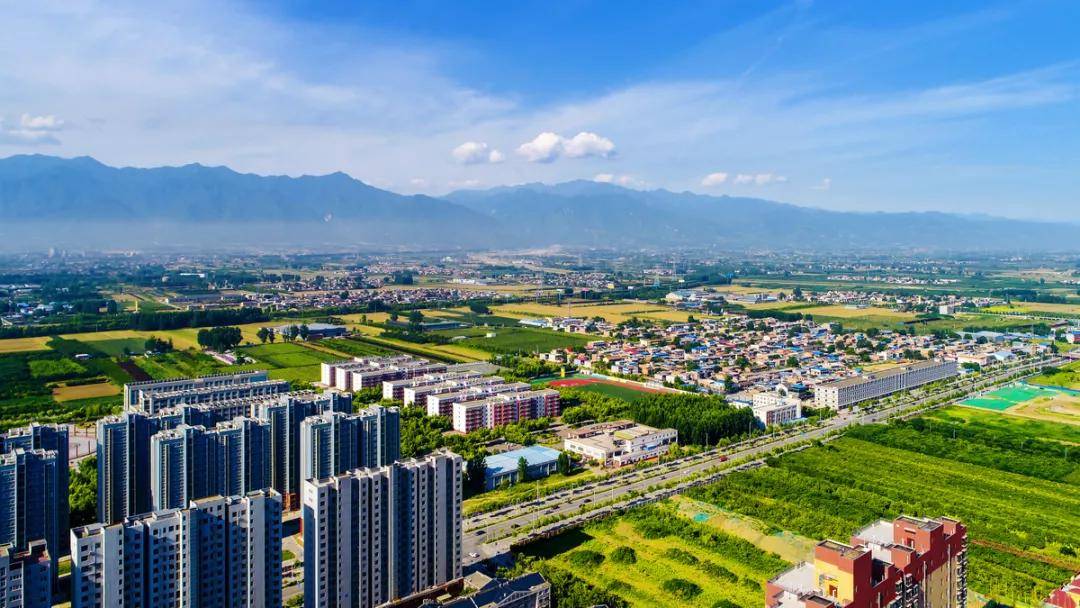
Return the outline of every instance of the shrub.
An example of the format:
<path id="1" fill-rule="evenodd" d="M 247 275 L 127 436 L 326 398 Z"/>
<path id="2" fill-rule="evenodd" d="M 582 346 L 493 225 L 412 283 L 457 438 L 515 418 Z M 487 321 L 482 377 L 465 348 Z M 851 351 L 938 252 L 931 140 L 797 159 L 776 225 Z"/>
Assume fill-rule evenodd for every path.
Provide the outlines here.
<path id="1" fill-rule="evenodd" d="M 692 599 L 702 592 L 701 588 L 696 584 L 690 581 L 683 579 L 676 578 L 666 580 L 660 587 L 667 593 L 685 601 Z"/>
<path id="2" fill-rule="evenodd" d="M 636 555 L 636 551 L 632 548 L 628 546 L 620 546 L 613 550 L 610 556 L 611 562 L 622 564 L 632 564 L 637 562 Z"/>
<path id="3" fill-rule="evenodd" d="M 566 558 L 572 565 L 583 568 L 588 567 L 596 567 L 603 563 L 605 556 L 601 553 L 589 550 L 580 550 L 570 553 Z"/>

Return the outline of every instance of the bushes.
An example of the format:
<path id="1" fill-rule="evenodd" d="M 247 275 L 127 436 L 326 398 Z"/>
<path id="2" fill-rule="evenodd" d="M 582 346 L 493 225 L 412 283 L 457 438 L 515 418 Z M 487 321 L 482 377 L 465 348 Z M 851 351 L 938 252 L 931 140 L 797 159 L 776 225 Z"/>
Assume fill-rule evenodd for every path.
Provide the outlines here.
<path id="1" fill-rule="evenodd" d="M 576 567 L 583 568 L 593 568 L 602 564 L 606 557 L 601 553 L 589 550 L 578 550 L 567 555 L 567 561 Z"/>
<path id="2" fill-rule="evenodd" d="M 624 564 L 632 564 L 637 562 L 636 552 L 632 547 L 626 546 L 619 546 L 612 551 L 610 558 L 613 563 Z"/>
<path id="3" fill-rule="evenodd" d="M 685 601 L 690 600 L 701 594 L 701 589 L 697 584 L 683 579 L 676 578 L 667 580 L 660 586 L 664 591 L 675 597 Z"/>

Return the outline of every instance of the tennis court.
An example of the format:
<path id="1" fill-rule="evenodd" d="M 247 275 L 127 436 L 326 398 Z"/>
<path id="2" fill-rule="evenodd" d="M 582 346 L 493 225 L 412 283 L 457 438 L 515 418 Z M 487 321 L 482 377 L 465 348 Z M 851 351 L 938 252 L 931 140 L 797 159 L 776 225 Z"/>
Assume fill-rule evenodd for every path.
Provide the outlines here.
<path id="1" fill-rule="evenodd" d="M 989 393 L 983 396 L 962 401 L 961 405 L 996 411 L 1003 411 L 1013 406 L 1040 397 L 1057 395 L 1055 391 L 1027 385 L 1013 385 Z"/>

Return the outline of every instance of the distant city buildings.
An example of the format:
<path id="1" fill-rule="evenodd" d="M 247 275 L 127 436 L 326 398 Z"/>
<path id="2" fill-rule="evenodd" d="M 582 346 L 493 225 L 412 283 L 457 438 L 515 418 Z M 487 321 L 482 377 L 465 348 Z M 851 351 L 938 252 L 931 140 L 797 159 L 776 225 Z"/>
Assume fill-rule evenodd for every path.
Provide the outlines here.
<path id="1" fill-rule="evenodd" d="M 178 608 L 192 606 L 280 608 L 282 601 L 281 571 L 282 565 L 282 505 L 280 495 L 271 489 L 233 497 L 211 497 L 193 501 L 188 508 L 166 510 L 130 517 L 117 524 L 93 524 L 71 530 L 72 558 L 71 595 L 73 608 L 111 608 L 115 607 Z"/>
<path id="2" fill-rule="evenodd" d="M 462 487 L 463 459 L 455 454 L 441 450 L 423 458 L 396 462 L 388 466 L 355 470 L 328 478 L 305 480 L 303 490 L 304 576 L 304 604 L 306 608 L 371 608 L 439 588 L 462 577 Z"/>
<path id="3" fill-rule="evenodd" d="M 848 544 L 830 540 L 819 542 L 815 549 L 813 562 L 801 564 L 769 581 L 766 586 L 766 608 L 965 608 L 967 598 L 967 530 L 959 521 L 948 518 L 926 519 L 902 516 L 892 521 L 879 521 L 857 532 Z"/>
<path id="4" fill-rule="evenodd" d="M 841 409 L 866 400 L 877 398 L 957 375 L 958 369 L 956 360 L 937 361 L 931 360 L 896 367 L 878 372 L 856 376 L 820 385 L 815 388 L 815 405 L 820 408 Z"/>
<path id="5" fill-rule="evenodd" d="M 593 424 L 564 432 L 564 449 L 599 463 L 604 466 L 621 466 L 663 455 L 677 442 L 678 432 L 674 429 L 658 429 L 626 420 Z"/>

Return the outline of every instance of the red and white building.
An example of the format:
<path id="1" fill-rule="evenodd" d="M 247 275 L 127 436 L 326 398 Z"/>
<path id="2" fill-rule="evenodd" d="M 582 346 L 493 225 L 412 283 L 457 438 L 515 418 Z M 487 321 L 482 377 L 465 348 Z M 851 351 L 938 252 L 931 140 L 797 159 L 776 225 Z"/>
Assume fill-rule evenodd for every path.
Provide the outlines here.
<path id="1" fill-rule="evenodd" d="M 482 428 L 493 428 L 525 420 L 547 417 L 557 417 L 561 413 L 559 393 L 553 389 L 503 393 L 482 399 L 470 401 L 457 401 L 452 404 L 452 417 L 454 430 L 466 433 Z"/>

